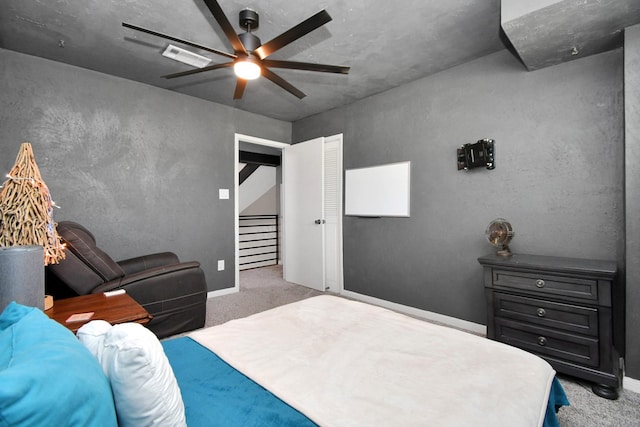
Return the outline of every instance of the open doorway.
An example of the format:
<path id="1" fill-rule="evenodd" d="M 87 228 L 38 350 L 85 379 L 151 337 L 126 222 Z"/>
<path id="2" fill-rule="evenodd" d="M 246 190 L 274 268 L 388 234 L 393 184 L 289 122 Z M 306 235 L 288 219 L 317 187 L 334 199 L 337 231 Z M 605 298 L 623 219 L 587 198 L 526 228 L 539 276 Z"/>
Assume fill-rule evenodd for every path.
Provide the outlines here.
<path id="1" fill-rule="evenodd" d="M 238 267 L 241 271 L 277 265 L 281 262 L 282 222 L 280 203 L 280 191 L 282 179 L 282 168 L 281 163 L 282 149 L 240 141 L 239 146 L 239 158 L 238 217 L 239 225 L 238 248 Z"/>
<path id="2" fill-rule="evenodd" d="M 342 134 L 292 145 L 244 135 L 235 134 L 236 171 L 235 175 L 236 249 L 236 270 L 235 291 L 239 290 L 241 266 L 256 266 L 262 262 L 256 259 L 247 263 L 255 255 L 249 254 L 240 260 L 240 213 L 264 216 L 268 205 L 278 220 L 277 262 L 281 263 L 284 280 L 322 291 L 342 292 L 342 276 Z M 275 182 L 275 189 L 264 192 L 252 202 L 246 202 L 239 188 L 241 166 L 240 157 L 241 151 L 269 156 L 281 156 L 281 166 L 276 166 L 275 177 L 265 177 L 263 181 Z M 314 272 L 300 276 L 300 272 Z M 261 251 L 260 247 L 251 250 Z"/>
<path id="3" fill-rule="evenodd" d="M 280 193 L 282 178 L 282 151 L 288 144 L 240 134 L 236 134 L 234 147 L 236 168 L 235 175 L 236 204 L 235 209 L 235 223 L 236 247 L 235 262 L 236 268 L 235 289 L 239 289 L 240 271 L 271 265 L 281 265 L 282 255 L 282 218 L 280 204 Z"/>

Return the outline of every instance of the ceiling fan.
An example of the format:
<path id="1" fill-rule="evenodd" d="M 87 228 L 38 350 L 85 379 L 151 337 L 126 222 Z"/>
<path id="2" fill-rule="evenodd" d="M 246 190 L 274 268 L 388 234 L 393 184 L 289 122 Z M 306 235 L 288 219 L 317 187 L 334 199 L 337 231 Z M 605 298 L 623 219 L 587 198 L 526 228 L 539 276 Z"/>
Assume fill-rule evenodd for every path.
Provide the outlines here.
<path id="1" fill-rule="evenodd" d="M 171 79 L 233 66 L 237 79 L 233 99 L 242 99 L 248 80 L 257 78 L 261 75 L 300 99 L 307 95 L 273 72 L 269 68 L 278 68 L 344 74 L 348 74 L 350 67 L 290 61 L 267 59 L 274 53 L 285 46 L 327 23 L 332 19 L 324 9 L 264 44 L 251 32 L 259 27 L 259 17 L 256 11 L 249 9 L 242 10 L 239 14 L 239 24 L 246 32 L 237 34 L 216 0 L 203 0 L 206 5 L 230 42 L 235 53 L 230 53 L 211 48 L 189 41 L 123 22 L 122 26 L 190 46 L 232 59 L 232 61 L 162 76 L 164 78 Z"/>

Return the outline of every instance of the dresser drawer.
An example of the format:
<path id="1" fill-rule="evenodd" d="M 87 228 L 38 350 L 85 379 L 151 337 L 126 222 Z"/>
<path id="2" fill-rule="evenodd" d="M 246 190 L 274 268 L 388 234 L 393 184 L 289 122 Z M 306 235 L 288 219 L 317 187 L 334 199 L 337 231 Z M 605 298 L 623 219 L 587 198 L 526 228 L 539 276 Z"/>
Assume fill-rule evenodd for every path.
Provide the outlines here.
<path id="1" fill-rule="evenodd" d="M 494 288 L 521 290 L 531 292 L 544 296 L 552 295 L 596 302 L 598 301 L 598 283 L 596 279 L 573 277 L 535 273 L 522 272 L 498 269 L 493 269 L 492 280 Z"/>
<path id="2" fill-rule="evenodd" d="M 613 261 L 521 254 L 514 254 L 506 257 L 493 253 L 477 258 L 483 268 L 483 278 L 487 307 L 487 335 L 491 338 L 536 354 L 548 360 L 558 372 L 578 377 L 600 385 L 593 390 L 602 397 L 614 398 L 621 383 L 620 354 L 624 346 L 624 319 L 611 315 L 625 309 L 623 284 L 616 280 L 617 263 Z"/>
<path id="3" fill-rule="evenodd" d="M 537 326 L 500 318 L 495 320 L 497 340 L 540 355 L 574 363 L 584 366 L 595 367 L 599 366 L 599 342 L 597 338 L 584 337 Z"/>
<path id="4" fill-rule="evenodd" d="M 494 300 L 494 316 L 506 318 L 550 328 L 597 337 L 599 332 L 598 327 L 598 309 L 594 308 L 554 302 L 523 296 L 494 292 L 493 296 Z"/>

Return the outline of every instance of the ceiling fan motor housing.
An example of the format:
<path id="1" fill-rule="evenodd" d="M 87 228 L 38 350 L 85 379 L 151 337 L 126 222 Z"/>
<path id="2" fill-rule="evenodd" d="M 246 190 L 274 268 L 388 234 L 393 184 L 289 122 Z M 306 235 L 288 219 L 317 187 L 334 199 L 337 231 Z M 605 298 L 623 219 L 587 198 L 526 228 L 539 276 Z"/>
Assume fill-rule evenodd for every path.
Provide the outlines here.
<path id="1" fill-rule="evenodd" d="M 259 17 L 258 13 L 254 10 L 248 8 L 240 11 L 239 14 L 239 25 L 244 29 L 248 31 L 254 30 L 259 27 Z"/>
<path id="2" fill-rule="evenodd" d="M 243 45 L 248 52 L 252 52 L 256 49 L 261 46 L 261 42 L 259 38 L 253 34 L 248 32 L 246 32 L 238 35 Z"/>

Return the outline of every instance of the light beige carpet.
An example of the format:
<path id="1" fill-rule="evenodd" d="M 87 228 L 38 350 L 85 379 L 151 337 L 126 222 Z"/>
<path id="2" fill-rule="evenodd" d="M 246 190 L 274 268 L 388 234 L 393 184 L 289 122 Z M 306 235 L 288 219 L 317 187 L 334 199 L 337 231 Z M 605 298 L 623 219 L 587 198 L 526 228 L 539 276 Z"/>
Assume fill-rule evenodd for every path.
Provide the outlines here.
<path id="1" fill-rule="evenodd" d="M 240 292 L 209 299 L 207 303 L 207 314 L 205 326 L 211 326 L 223 323 L 231 319 L 243 317 L 272 308 L 322 294 L 315 290 L 283 281 L 282 266 L 272 266 L 240 271 Z"/>

